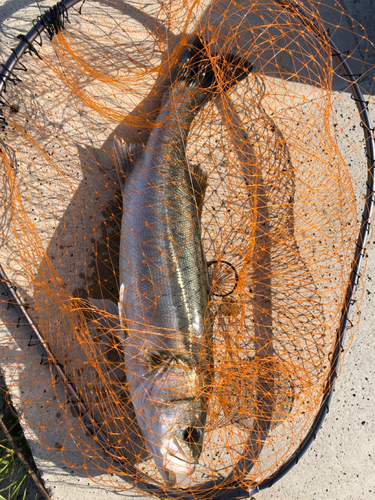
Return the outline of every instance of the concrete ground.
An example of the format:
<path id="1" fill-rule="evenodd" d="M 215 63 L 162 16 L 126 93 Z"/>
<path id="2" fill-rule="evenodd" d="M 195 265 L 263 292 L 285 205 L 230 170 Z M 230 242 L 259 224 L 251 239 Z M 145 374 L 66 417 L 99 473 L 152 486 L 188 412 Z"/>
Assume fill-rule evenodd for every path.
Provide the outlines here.
<path id="1" fill-rule="evenodd" d="M 375 373 L 375 315 L 373 306 L 375 293 L 375 242 L 371 241 L 368 250 L 368 259 L 364 282 L 366 288 L 361 307 L 361 318 L 360 325 L 351 345 L 346 354 L 341 373 L 336 383 L 335 390 L 327 417 L 313 444 L 295 467 L 281 480 L 270 489 L 259 492 L 255 497 L 260 500 L 364 500 L 375 498 L 375 421 L 374 417 Z M 44 479 L 53 499 L 81 500 L 99 498 L 113 499 L 130 495 L 129 493 L 107 489 L 75 474 L 69 474 L 57 465 L 48 461 L 42 450 L 34 449 L 34 456 L 43 474 Z M 34 0 L 0 0 L 0 33 L 1 53 L 0 62 L 4 62 L 15 44 L 16 34 L 27 32 L 32 22 L 39 14 L 38 5 L 47 6 L 55 2 L 41 2 L 37 5 Z M 373 0 L 341 0 L 341 4 L 352 17 L 364 25 L 371 40 L 375 41 L 375 25 L 372 20 L 375 4 Z M 365 83 L 373 103 L 371 109 L 375 109 L 373 80 L 368 79 Z M 351 105 L 349 93 L 342 101 L 337 111 L 345 113 L 345 105 Z M 347 40 L 336 40 L 341 50 L 345 50 Z M 350 18 L 343 18 L 340 22 L 350 27 Z M 352 132 L 354 141 L 361 132 L 357 126 L 357 132 Z M 353 176 L 357 177 L 359 173 L 353 164 Z M 362 53 L 357 53 L 358 59 L 362 59 Z M 375 120 L 375 112 L 371 117 Z M 374 59 L 370 63 L 375 64 Z"/>

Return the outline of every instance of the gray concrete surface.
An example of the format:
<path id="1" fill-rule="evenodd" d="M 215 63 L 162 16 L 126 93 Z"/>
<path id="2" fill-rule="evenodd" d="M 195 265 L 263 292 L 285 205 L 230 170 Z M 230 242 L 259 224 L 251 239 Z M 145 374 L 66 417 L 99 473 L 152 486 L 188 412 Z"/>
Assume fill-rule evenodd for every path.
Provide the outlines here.
<path id="1" fill-rule="evenodd" d="M 270 489 L 264 490 L 255 496 L 260 500 L 364 500 L 375 498 L 375 420 L 374 416 L 375 376 L 375 318 L 374 309 L 375 283 L 375 242 L 372 241 L 368 249 L 368 263 L 364 277 L 365 291 L 361 308 L 361 319 L 359 328 L 346 354 L 341 373 L 336 385 L 329 413 L 314 443 L 293 469 Z M 53 499 L 84 500 L 98 498 L 115 499 L 131 494 L 98 485 L 66 469 L 57 462 L 52 461 L 47 453 L 34 442 L 33 452 Z M 31 21 L 39 15 L 39 5 L 43 7 L 55 3 L 48 1 L 36 4 L 33 0 L 0 0 L 0 62 L 4 61 L 15 44 L 16 35 L 27 31 L 31 25 Z M 352 16 L 366 27 L 370 39 L 375 40 L 375 24 L 373 20 L 374 0 L 341 0 L 342 4 Z M 354 106 L 348 93 L 341 100 L 337 107 L 338 116 L 347 114 Z M 374 80 L 369 75 L 363 82 L 375 108 L 374 96 L 375 92 Z M 343 51 L 351 41 L 343 37 L 336 41 Z M 358 126 L 352 133 L 353 140 L 361 140 L 361 130 Z M 352 176 L 357 179 L 360 174 L 353 163 Z M 340 22 L 350 27 L 350 18 L 343 17 Z M 355 57 L 363 61 L 363 54 L 359 51 Z M 335 82 L 336 90 L 340 90 L 340 82 Z M 375 64 L 375 60 L 369 60 L 368 64 Z"/>

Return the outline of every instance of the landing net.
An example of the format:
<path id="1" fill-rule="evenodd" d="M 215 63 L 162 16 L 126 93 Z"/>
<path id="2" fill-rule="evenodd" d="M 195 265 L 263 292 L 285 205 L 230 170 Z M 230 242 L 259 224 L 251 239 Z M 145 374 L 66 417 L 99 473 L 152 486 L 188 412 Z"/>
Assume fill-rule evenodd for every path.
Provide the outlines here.
<path id="1" fill-rule="evenodd" d="M 264 0 L 225 6 L 221 3 L 146 2 L 87 1 L 80 7 L 51 11 L 42 34 L 38 36 L 8 76 L 0 100 L 1 216 L 0 262 L 3 270 L 4 302 L 16 287 L 19 309 L 9 310 L 2 338 L 1 362 L 11 397 L 31 438 L 49 450 L 55 460 L 113 488 L 136 488 L 163 496 L 217 497 L 226 489 L 242 492 L 265 483 L 298 453 L 326 403 L 337 369 L 335 363 L 342 348 L 348 305 L 353 306 L 345 347 L 356 330 L 361 289 L 353 302 L 350 294 L 359 277 L 350 272 L 363 256 L 365 241 L 358 218 L 364 204 L 361 189 L 367 176 L 369 151 L 352 141 L 348 131 L 361 123 L 329 40 L 339 32 L 343 11 L 337 6 L 321 19 L 322 3 L 304 2 L 305 18 L 293 3 Z M 130 390 L 124 346 L 129 341 L 140 360 L 148 356 L 150 378 L 164 360 L 155 356 L 161 336 L 174 340 L 186 335 L 186 327 L 163 328 L 149 320 L 149 309 L 158 305 L 175 275 L 186 286 L 191 269 L 196 269 L 196 256 L 190 256 L 189 269 L 179 267 L 180 257 L 195 237 L 201 238 L 205 263 L 202 285 L 209 288 L 202 338 L 193 339 L 195 364 L 191 366 L 184 346 L 175 349 L 169 366 L 176 365 L 170 389 L 189 397 L 169 399 L 168 408 L 182 424 L 199 400 L 204 406 L 205 423 L 194 425 L 205 433 L 195 468 L 187 478 L 164 481 L 147 444 L 146 430 L 141 428 Z M 123 207 L 122 182 L 143 223 L 144 192 L 116 171 L 116 144 L 133 144 L 162 161 L 151 146 L 156 124 L 170 133 L 184 134 L 185 118 L 174 110 L 181 106 L 174 78 L 192 34 L 199 38 L 203 60 L 215 77 L 208 101 L 197 111 L 183 147 L 185 161 L 179 160 L 175 170 L 187 169 L 182 179 L 161 169 L 165 183 L 157 193 L 163 203 L 148 209 L 149 239 L 131 247 L 122 222 Z M 133 316 L 120 326 L 118 314 L 108 302 L 119 303 L 121 280 L 121 251 L 131 263 L 142 249 L 153 247 L 154 261 L 145 251 L 145 281 L 154 276 L 150 306 L 131 309 Z M 222 60 L 233 54 L 232 67 L 252 65 L 252 71 L 241 81 L 231 82 Z M 357 24 L 349 53 L 360 43 L 366 58 L 374 49 Z M 45 347 L 25 332 L 26 315 L 20 316 L 20 305 L 26 306 L 30 321 Z M 172 87 L 169 116 L 161 122 L 162 99 Z M 132 334 L 154 336 L 155 345 L 129 340 Z M 360 69 L 362 82 L 369 83 L 369 65 L 352 60 Z M 198 192 L 200 168 L 207 174 L 207 187 Z M 348 169 L 348 162 L 356 162 L 362 170 L 355 179 Z M 154 255 L 162 256 L 170 272 L 164 275 Z M 181 193 L 190 191 L 191 201 L 180 208 Z M 337 103 L 346 104 L 346 116 L 336 116 Z M 195 438 L 187 436 L 180 449 L 193 446 Z M 172 228 L 168 237 L 159 226 Z M 139 296 L 146 297 L 137 281 Z"/>

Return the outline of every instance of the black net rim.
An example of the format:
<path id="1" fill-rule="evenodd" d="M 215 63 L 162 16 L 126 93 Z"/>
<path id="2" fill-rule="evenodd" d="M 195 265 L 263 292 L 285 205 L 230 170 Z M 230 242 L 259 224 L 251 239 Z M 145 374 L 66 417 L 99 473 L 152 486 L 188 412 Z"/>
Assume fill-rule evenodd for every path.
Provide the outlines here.
<path id="1" fill-rule="evenodd" d="M 335 339 L 335 345 L 324 386 L 323 402 L 305 438 L 289 459 L 285 462 L 269 477 L 257 484 L 240 485 L 237 480 L 226 477 L 221 480 L 210 481 L 186 491 L 182 489 L 170 489 L 151 481 L 149 477 L 141 473 L 131 465 L 123 461 L 119 462 L 123 469 L 123 478 L 135 487 L 147 493 L 163 498 L 175 498 L 189 500 L 208 498 L 215 500 L 232 500 L 249 497 L 260 490 L 270 487 L 291 470 L 313 442 L 328 412 L 342 352 L 352 307 L 355 301 L 354 296 L 359 280 L 369 236 L 375 201 L 375 140 L 367 104 L 345 57 L 321 26 L 316 23 L 311 16 L 296 0 L 274 0 L 276 4 L 288 10 L 299 18 L 301 24 L 311 29 L 315 36 L 330 47 L 332 57 L 338 65 L 342 74 L 348 83 L 359 113 L 361 126 L 364 134 L 368 171 L 361 226 L 358 235 L 339 325 Z M 83 422 L 96 441 L 109 455 L 114 456 L 114 451 L 80 399 L 77 392 L 56 360 L 19 298 L 16 287 L 10 282 L 0 263 L 0 282 L 5 290 L 2 294 L 9 306 L 16 308 L 20 321 L 29 328 L 30 335 L 39 345 L 44 355 L 49 360 L 54 372 L 63 383 L 71 399 L 79 408 Z M 37 53 L 33 45 L 45 30 L 50 38 L 65 26 L 68 10 L 83 0 L 62 0 L 53 6 L 35 21 L 32 29 L 24 36 L 18 36 L 21 40 L 0 71 L 0 102 L 6 102 L 5 94 L 7 81 L 17 82 L 16 67 L 26 50 Z M 240 468 L 246 475 L 254 465 L 243 457 L 235 464 L 234 469 Z M 0 124 L 6 125 L 0 113 Z"/>

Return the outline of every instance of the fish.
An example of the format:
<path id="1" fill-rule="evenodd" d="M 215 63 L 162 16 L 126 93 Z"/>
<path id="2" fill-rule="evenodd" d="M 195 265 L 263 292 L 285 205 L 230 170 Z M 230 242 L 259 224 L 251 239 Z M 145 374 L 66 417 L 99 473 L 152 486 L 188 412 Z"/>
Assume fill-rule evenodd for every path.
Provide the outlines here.
<path id="1" fill-rule="evenodd" d="M 213 321 L 210 311 L 209 302 L 211 286 L 201 239 L 201 217 L 208 180 L 207 175 L 199 165 L 190 165 L 186 156 L 186 146 L 192 122 L 202 108 L 217 95 L 219 87 L 218 74 L 225 77 L 220 79 L 220 89 L 226 90 L 249 74 L 252 68 L 248 61 L 230 54 L 208 54 L 200 37 L 193 34 L 181 52 L 171 74 L 171 84 L 164 91 L 159 113 L 145 145 L 141 146 L 114 138 L 114 158 L 120 181 L 122 194 L 122 215 L 119 266 L 120 289 L 118 307 L 106 305 L 107 312 L 119 316 L 127 382 L 136 417 L 146 445 L 166 486 L 188 485 L 202 451 L 209 399 L 214 379 L 213 346 Z"/>

